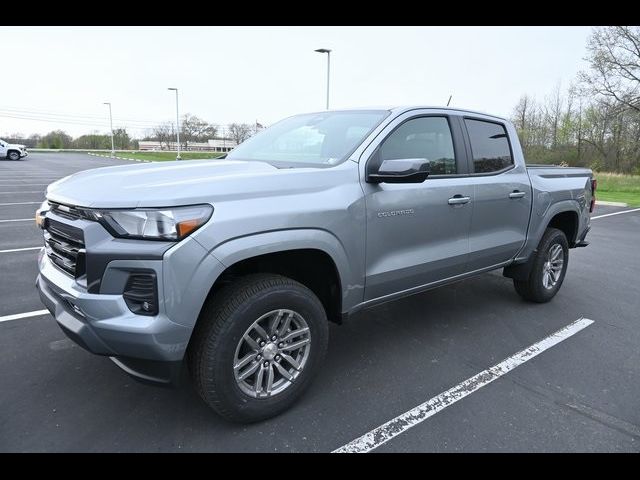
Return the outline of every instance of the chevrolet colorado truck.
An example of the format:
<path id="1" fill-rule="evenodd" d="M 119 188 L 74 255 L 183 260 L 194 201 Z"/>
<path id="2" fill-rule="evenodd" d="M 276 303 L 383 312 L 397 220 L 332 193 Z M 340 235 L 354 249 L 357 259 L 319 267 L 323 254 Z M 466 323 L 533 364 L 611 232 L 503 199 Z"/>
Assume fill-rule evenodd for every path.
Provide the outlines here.
<path id="1" fill-rule="evenodd" d="M 25 145 L 17 144 L 11 144 L 1 139 L 0 140 L 0 158 L 6 158 L 10 160 L 19 160 L 29 154 Z"/>
<path id="2" fill-rule="evenodd" d="M 173 384 L 188 373 L 197 392 L 208 405 L 228 420 L 247 422 L 267 418 L 285 410 L 302 394 L 320 368 L 327 349 L 329 321 L 339 323 L 363 309 L 496 269 L 512 279 L 517 293 L 527 301 L 546 302 L 555 297 L 565 278 L 570 248 L 585 246 L 597 188 L 590 169 L 526 165 L 514 126 L 505 119 L 465 110 L 427 107 L 404 107 L 391 109 L 330 111 L 292 116 L 251 137 L 220 160 L 164 162 L 107 167 L 80 172 L 50 184 L 36 218 L 45 235 L 36 284 L 43 302 L 69 338 L 95 354 L 108 356 L 126 372 L 146 382 Z"/>

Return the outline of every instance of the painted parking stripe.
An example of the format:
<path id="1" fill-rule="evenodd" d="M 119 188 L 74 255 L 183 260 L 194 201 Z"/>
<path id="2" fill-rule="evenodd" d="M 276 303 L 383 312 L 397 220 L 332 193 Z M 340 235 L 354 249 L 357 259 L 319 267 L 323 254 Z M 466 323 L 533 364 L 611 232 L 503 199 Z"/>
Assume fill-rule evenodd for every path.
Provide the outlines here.
<path id="1" fill-rule="evenodd" d="M 12 249 L 0 250 L 0 254 L 5 253 L 10 253 L 27 251 L 38 250 L 42 248 L 42 246 L 38 246 L 36 247 L 29 247 Z"/>
<path id="2" fill-rule="evenodd" d="M 37 202 L 22 202 L 4 203 L 0 203 L 0 206 L 7 206 L 22 205 L 39 204 L 42 202 Z"/>
<path id="3" fill-rule="evenodd" d="M 21 219 L 12 219 L 0 220 L 0 223 L 16 222 L 33 221 L 35 222 L 34 218 L 25 218 Z"/>
<path id="4" fill-rule="evenodd" d="M 597 216 L 591 217 L 592 220 L 595 219 L 618 215 L 635 212 L 640 211 L 640 208 L 636 208 L 634 209 L 605 214 Z"/>
<path id="5" fill-rule="evenodd" d="M 26 318 L 32 317 L 41 316 L 49 314 L 49 310 L 39 310 L 17 314 L 4 316 L 0 317 L 0 323 L 10 321 Z"/>
<path id="6" fill-rule="evenodd" d="M 507 358 L 501 362 L 488 369 L 483 371 L 433 398 L 402 414 L 333 451 L 332 453 L 366 453 L 378 447 L 411 428 L 423 422 L 440 411 L 453 404 L 497 379 L 548 349 L 572 336 L 595 322 L 589 319 L 582 318 L 575 321 L 527 348 Z"/>

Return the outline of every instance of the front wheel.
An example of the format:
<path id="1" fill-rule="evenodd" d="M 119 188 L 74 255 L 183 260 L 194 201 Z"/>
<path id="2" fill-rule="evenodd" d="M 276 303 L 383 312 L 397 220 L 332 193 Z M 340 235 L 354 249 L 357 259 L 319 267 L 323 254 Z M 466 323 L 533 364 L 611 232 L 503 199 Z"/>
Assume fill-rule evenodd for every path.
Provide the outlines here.
<path id="1" fill-rule="evenodd" d="M 8 154 L 8 158 L 11 160 L 15 161 L 20 159 L 20 153 L 16 151 L 10 151 Z"/>
<path id="2" fill-rule="evenodd" d="M 196 389 L 204 401 L 218 413 L 231 421 L 252 422 L 275 416 L 288 408 L 300 397 L 320 368 L 326 352 L 328 341 L 328 324 L 323 306 L 315 294 L 303 285 L 283 276 L 267 274 L 252 274 L 238 280 L 216 293 L 203 311 L 189 349 L 190 369 Z"/>
<path id="3" fill-rule="evenodd" d="M 526 300 L 541 303 L 549 302 L 556 294 L 560 288 L 565 277 L 568 264 L 568 242 L 564 233 L 560 230 L 553 228 L 548 228 L 542 238 L 535 254 L 531 271 L 528 279 L 524 281 L 514 279 L 514 286 L 518 294 Z"/>

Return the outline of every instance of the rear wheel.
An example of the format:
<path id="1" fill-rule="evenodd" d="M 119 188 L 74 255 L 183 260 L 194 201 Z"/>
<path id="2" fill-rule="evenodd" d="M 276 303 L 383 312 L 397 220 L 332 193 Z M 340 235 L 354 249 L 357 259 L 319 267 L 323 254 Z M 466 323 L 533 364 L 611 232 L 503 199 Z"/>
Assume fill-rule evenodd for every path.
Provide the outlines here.
<path id="1" fill-rule="evenodd" d="M 302 394 L 318 371 L 325 356 L 328 340 L 328 325 L 324 308 L 314 293 L 303 285 L 283 276 L 267 274 L 256 274 L 246 276 L 217 292 L 203 311 L 189 349 L 190 368 L 196 389 L 205 402 L 222 416 L 232 421 L 251 422 L 275 416 L 290 407 Z"/>
<path id="2" fill-rule="evenodd" d="M 13 150 L 8 153 L 8 158 L 11 160 L 19 160 L 20 158 L 20 153 L 14 150 Z"/>
<path id="3" fill-rule="evenodd" d="M 548 228 L 542 238 L 539 245 L 533 261 L 533 265 L 528 279 L 524 281 L 514 279 L 514 286 L 518 294 L 525 299 L 533 302 L 542 303 L 550 301 L 556 294 L 560 288 L 565 277 L 568 264 L 568 242 L 564 233 L 560 230 L 553 228 Z"/>

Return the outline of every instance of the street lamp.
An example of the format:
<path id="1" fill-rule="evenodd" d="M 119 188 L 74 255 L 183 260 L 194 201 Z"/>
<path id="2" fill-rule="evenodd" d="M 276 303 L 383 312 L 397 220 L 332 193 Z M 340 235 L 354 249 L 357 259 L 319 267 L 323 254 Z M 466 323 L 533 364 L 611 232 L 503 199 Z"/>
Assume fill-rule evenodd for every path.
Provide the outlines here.
<path id="1" fill-rule="evenodd" d="M 176 122 L 177 132 L 176 130 L 177 136 L 177 155 L 176 160 L 181 160 L 180 151 L 180 140 L 179 133 L 180 129 L 179 120 L 178 94 L 178 89 L 176 88 L 171 87 L 167 89 L 170 90 L 175 91 L 176 97 Z"/>
<path id="2" fill-rule="evenodd" d="M 110 126 L 111 132 L 111 147 L 112 145 L 111 152 L 111 157 L 113 158 L 115 157 L 114 138 L 113 130 L 112 117 L 112 112 L 111 103 L 109 102 L 103 102 L 103 104 L 108 105 L 109 109 Z"/>
<path id="3" fill-rule="evenodd" d="M 326 101 L 326 108 L 328 111 L 329 107 L 329 93 L 330 89 L 329 84 L 330 86 L 330 57 L 331 49 L 326 49 L 322 48 L 320 49 L 316 49 L 315 52 L 322 53 L 326 53 L 327 55 L 327 80 Z"/>

